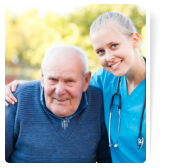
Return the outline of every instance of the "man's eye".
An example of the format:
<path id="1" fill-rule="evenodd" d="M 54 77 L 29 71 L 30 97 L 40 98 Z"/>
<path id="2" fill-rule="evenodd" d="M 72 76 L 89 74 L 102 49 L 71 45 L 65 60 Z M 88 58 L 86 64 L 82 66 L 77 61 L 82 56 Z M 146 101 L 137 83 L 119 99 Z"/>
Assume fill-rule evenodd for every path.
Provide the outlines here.
<path id="1" fill-rule="evenodd" d="M 52 78 L 48 79 L 52 82 L 57 81 L 56 79 Z"/>
<path id="2" fill-rule="evenodd" d="M 117 46 L 117 44 L 113 44 L 112 47 L 112 48 L 116 48 Z"/>
<path id="3" fill-rule="evenodd" d="M 69 83 L 72 83 L 74 81 L 72 80 L 68 80 Z"/>

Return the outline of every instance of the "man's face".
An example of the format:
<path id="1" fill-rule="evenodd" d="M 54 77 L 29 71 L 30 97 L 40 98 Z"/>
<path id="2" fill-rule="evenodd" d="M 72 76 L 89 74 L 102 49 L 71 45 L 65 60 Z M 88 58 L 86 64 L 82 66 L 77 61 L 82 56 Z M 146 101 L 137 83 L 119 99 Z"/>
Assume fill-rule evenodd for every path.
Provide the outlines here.
<path id="1" fill-rule="evenodd" d="M 76 53 L 71 50 L 67 50 L 59 49 L 59 50 L 52 53 L 51 54 L 46 62 L 44 70 L 44 74 L 42 73 L 41 83 L 44 88 L 44 93 L 46 105 L 48 109 L 56 115 L 60 117 L 64 117 L 69 116 L 76 112 L 77 109 L 80 103 L 82 95 L 82 93 L 86 91 L 89 83 L 90 81 L 91 74 L 89 71 L 84 77 L 83 72 L 83 65 L 81 61 L 78 57 Z"/>

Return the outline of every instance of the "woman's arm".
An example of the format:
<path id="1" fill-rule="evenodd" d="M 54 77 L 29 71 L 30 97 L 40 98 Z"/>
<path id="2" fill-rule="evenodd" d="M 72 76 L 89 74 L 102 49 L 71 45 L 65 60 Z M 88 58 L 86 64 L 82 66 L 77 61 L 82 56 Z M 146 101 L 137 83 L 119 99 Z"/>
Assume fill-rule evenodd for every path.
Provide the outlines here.
<path id="1" fill-rule="evenodd" d="M 7 101 L 12 104 L 14 105 L 17 101 L 17 99 L 13 96 L 12 92 L 15 92 L 17 85 L 21 84 L 22 83 L 29 82 L 25 80 L 15 80 L 10 83 L 6 85 L 5 86 L 5 105 L 8 106 L 10 105 L 7 103 Z"/>

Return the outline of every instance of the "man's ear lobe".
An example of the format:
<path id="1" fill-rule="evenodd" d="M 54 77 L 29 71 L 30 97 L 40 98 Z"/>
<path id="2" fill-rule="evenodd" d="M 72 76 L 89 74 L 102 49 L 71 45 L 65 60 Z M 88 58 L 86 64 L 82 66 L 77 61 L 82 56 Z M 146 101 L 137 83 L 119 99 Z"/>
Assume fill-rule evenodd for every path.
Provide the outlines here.
<path id="1" fill-rule="evenodd" d="M 136 31 L 135 34 L 134 32 L 132 36 L 133 44 L 133 48 L 138 48 L 139 46 L 140 40 L 139 35 Z"/>
<path id="2" fill-rule="evenodd" d="M 41 68 L 41 80 L 44 75 L 42 67 Z"/>
<path id="3" fill-rule="evenodd" d="M 83 92 L 85 92 L 88 88 L 88 86 L 90 82 L 91 76 L 91 72 L 89 70 L 85 75 L 85 84 L 83 88 Z"/>

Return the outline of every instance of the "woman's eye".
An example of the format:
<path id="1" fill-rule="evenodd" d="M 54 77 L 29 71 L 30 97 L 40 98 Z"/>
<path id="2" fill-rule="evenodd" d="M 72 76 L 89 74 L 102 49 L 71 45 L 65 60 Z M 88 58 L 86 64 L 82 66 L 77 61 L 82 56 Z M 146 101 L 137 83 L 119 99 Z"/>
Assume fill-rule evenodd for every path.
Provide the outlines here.
<path id="1" fill-rule="evenodd" d="M 104 50 L 101 50 L 97 51 L 97 54 L 101 54 L 105 51 Z"/>
<path id="2" fill-rule="evenodd" d="M 117 46 L 117 44 L 113 44 L 112 47 L 112 48 L 116 48 Z"/>

